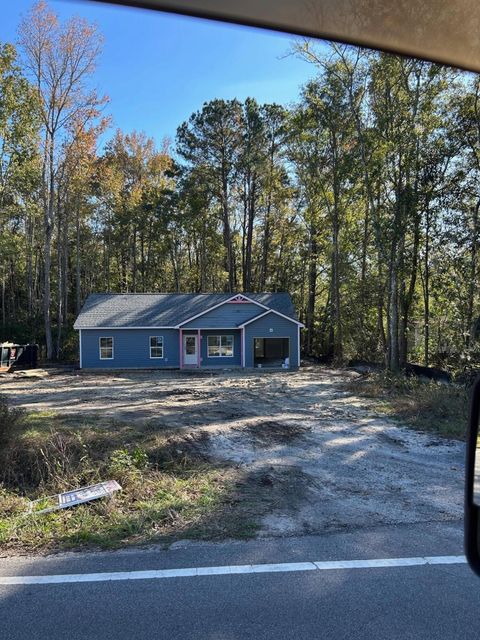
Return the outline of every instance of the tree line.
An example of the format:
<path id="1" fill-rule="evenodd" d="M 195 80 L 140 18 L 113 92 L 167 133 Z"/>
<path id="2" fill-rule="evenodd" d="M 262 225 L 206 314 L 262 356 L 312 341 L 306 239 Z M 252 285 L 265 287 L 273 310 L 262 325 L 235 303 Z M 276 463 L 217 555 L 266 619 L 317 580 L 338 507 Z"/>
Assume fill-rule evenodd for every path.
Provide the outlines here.
<path id="1" fill-rule="evenodd" d="M 430 63 L 336 44 L 322 46 L 298 39 L 290 52 L 312 66 L 312 80 L 300 89 L 294 106 L 221 99 L 210 100 L 178 127 L 175 140 L 158 143 L 143 132 L 117 130 L 100 149 L 99 141 L 112 127 L 108 112 L 108 98 L 91 89 L 102 42 L 96 28 L 78 17 L 61 24 L 43 0 L 35 5 L 19 26 L 18 47 L 6 43 L 0 46 L 0 237 L 1 339 L 41 342 L 49 359 L 73 358 L 76 350 L 74 319 L 89 292 L 141 292 L 290 291 L 306 328 L 302 338 L 303 354 L 340 363 L 353 358 L 381 361 L 393 371 L 411 361 L 459 368 L 477 361 L 479 332 L 480 78 Z"/>

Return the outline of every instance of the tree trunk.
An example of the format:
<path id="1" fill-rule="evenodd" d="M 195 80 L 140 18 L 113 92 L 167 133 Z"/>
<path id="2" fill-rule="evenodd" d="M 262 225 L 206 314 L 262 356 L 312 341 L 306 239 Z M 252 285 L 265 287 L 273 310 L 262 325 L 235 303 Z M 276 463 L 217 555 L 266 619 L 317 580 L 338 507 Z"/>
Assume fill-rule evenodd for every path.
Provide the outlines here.
<path id="1" fill-rule="evenodd" d="M 315 314 L 316 295 L 317 273 L 317 253 L 318 249 L 316 235 L 316 229 L 312 225 L 310 228 L 310 246 L 308 264 L 308 293 L 306 317 L 306 352 L 309 356 L 313 355 L 314 324 Z"/>
<path id="2" fill-rule="evenodd" d="M 389 302 L 388 325 L 388 363 L 390 371 L 397 371 L 399 368 L 399 355 L 398 332 L 398 276 L 396 263 L 392 262 L 390 269 L 389 286 Z"/>
<path id="3" fill-rule="evenodd" d="M 47 196 L 47 200 L 44 206 L 44 285 L 43 306 L 46 352 L 46 356 L 47 360 L 51 360 L 53 356 L 53 345 L 51 325 L 51 314 L 50 310 L 51 300 L 51 253 L 53 230 L 55 186 L 54 159 L 54 142 L 52 137 L 49 142 L 49 162 L 48 167 L 49 179 Z"/>
<path id="4" fill-rule="evenodd" d="M 255 185 L 255 178 L 254 176 L 249 187 L 248 208 L 247 237 L 246 242 L 245 269 L 244 290 L 248 292 L 252 290 L 252 255 L 253 233 L 255 214 L 255 194 L 256 190 Z"/>
<path id="5" fill-rule="evenodd" d="M 332 273 L 332 289 L 333 321 L 332 325 L 333 331 L 333 350 L 334 360 L 336 364 L 340 364 L 343 359 L 343 336 L 341 316 L 340 272 L 339 232 L 339 216 L 336 202 L 333 209 L 333 238 Z"/>
<path id="6" fill-rule="evenodd" d="M 234 266 L 233 249 L 232 244 L 228 205 L 227 200 L 227 195 L 225 190 L 224 194 L 222 210 L 223 218 L 223 239 L 225 251 L 225 269 L 228 275 L 228 292 L 234 292 L 236 288 L 236 278 Z"/>
<path id="7" fill-rule="evenodd" d="M 472 211 L 473 218 L 472 221 L 472 238 L 470 256 L 471 261 L 470 266 L 470 273 L 468 295 L 466 336 L 467 348 L 472 348 L 475 337 L 475 324 L 473 320 L 475 295 L 477 278 L 477 273 L 478 267 L 477 263 L 478 259 L 478 242 L 479 220 L 480 199 L 479 199 Z"/>
<path id="8" fill-rule="evenodd" d="M 81 248 L 80 225 L 80 207 L 77 201 L 75 225 L 76 237 L 75 267 L 76 299 L 75 297 L 76 303 L 75 307 L 76 311 L 76 315 L 78 315 L 80 311 L 81 307 Z"/>
<path id="9" fill-rule="evenodd" d="M 426 216 L 426 232 L 425 245 L 424 268 L 424 338 L 424 362 L 425 366 L 429 366 L 430 356 L 429 350 L 430 346 L 429 342 L 430 338 L 430 266 L 429 262 L 430 240 L 430 210 L 427 203 Z"/>

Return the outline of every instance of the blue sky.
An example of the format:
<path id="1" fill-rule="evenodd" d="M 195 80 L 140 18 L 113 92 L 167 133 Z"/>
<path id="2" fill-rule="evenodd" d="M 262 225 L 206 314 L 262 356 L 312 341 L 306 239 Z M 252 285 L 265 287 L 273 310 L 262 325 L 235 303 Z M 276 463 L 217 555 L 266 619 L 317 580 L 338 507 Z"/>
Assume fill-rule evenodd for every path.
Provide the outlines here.
<path id="1" fill-rule="evenodd" d="M 72 15 L 79 15 L 97 24 L 106 40 L 95 78 L 95 85 L 111 99 L 108 109 L 113 118 L 113 126 L 126 131 L 141 130 L 152 136 L 160 143 L 164 136 L 174 138 L 176 127 L 205 102 L 216 97 L 245 99 L 249 95 L 261 102 L 275 102 L 287 104 L 298 99 L 299 87 L 315 74 L 313 67 L 287 54 L 293 41 L 291 36 L 260 30 L 153 12 L 71 0 L 50 0 L 49 5 L 64 19 Z M 30 0 L 16 0 L 2 3 L 2 18 L 0 24 L 0 42 L 15 42 L 18 22 L 34 3 Z"/>

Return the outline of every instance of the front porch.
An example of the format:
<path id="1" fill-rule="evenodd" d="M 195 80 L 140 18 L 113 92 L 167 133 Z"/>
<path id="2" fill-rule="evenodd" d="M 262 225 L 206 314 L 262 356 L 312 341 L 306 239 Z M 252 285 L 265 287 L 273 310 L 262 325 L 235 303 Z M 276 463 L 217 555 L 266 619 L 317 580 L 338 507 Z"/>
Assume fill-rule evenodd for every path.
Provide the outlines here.
<path id="1" fill-rule="evenodd" d="M 198 369 L 202 368 L 217 369 L 244 368 L 244 330 L 237 328 L 214 328 L 202 329 L 179 329 L 179 356 L 180 369 Z"/>

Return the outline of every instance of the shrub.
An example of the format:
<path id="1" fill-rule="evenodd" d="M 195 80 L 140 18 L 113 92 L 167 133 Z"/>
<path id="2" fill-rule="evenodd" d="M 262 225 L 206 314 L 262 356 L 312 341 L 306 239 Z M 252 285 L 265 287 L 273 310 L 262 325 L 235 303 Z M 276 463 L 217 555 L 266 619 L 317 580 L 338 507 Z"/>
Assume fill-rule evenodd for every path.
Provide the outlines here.
<path id="1" fill-rule="evenodd" d="M 24 493 L 30 493 L 41 487 L 51 492 L 62 491 L 86 482 L 91 482 L 98 474 L 98 468 L 94 465 L 80 436 L 75 433 L 56 432 L 52 430 L 47 434 L 24 434 L 18 433 L 17 437 L 11 441 L 6 451 L 7 456 L 0 470 L 0 481 L 10 488 L 19 490 Z"/>
<path id="2" fill-rule="evenodd" d="M 109 470 L 113 473 L 119 473 L 140 471 L 145 470 L 148 466 L 148 456 L 144 450 L 137 446 L 131 452 L 127 449 L 118 449 L 113 451 L 110 456 L 110 461 Z"/>

